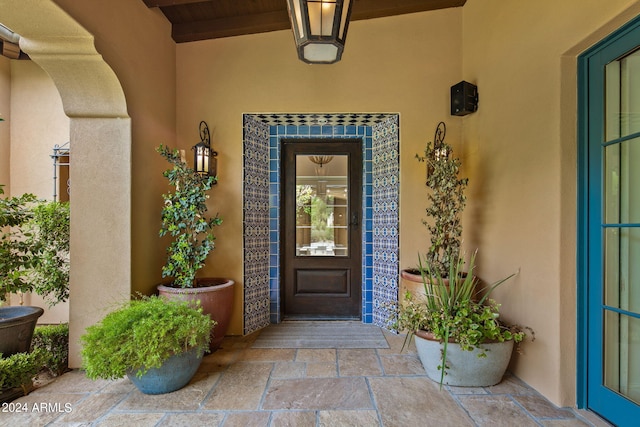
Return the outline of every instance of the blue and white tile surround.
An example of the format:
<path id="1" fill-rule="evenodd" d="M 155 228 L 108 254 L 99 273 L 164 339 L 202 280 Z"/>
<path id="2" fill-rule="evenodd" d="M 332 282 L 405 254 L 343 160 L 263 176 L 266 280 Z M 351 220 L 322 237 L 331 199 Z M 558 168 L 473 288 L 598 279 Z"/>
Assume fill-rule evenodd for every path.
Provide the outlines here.
<path id="1" fill-rule="evenodd" d="M 248 334 L 281 320 L 280 291 L 280 163 L 281 138 L 317 139 L 348 138 L 361 139 L 363 144 L 363 233 L 362 322 L 385 326 L 388 314 L 384 304 L 397 301 L 398 293 L 399 262 L 398 258 L 399 242 L 399 115 L 386 113 L 270 114 L 244 114 L 244 196 L 244 333 Z"/>

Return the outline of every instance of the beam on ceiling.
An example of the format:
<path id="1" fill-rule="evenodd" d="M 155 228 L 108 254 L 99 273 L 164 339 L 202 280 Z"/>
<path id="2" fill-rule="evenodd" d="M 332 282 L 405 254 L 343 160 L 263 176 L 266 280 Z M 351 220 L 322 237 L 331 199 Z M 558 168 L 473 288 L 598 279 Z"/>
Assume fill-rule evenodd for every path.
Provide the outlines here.
<path id="1" fill-rule="evenodd" d="M 240 16 L 198 21 L 189 23 L 175 24 L 172 27 L 172 36 L 176 43 L 208 39 L 218 38 L 282 30 L 290 28 L 290 21 L 286 8 L 282 11 L 270 12 Z"/>
<path id="2" fill-rule="evenodd" d="M 401 1 L 377 0 L 359 0 L 354 2 L 351 18 L 351 21 L 368 19 L 412 13 L 462 6 L 466 3 L 466 0 L 405 0 Z"/>
<path id="3" fill-rule="evenodd" d="M 188 4 L 197 3 L 201 3 L 206 2 L 212 0 L 143 0 L 146 6 L 150 8 L 155 7 L 164 7 L 184 5 Z"/>
<path id="4" fill-rule="evenodd" d="M 178 43 L 235 36 L 290 29 L 291 27 L 286 5 L 284 0 L 282 10 L 244 15 L 172 24 L 172 38 Z M 378 0 L 359 0 L 354 2 L 351 21 L 377 18 L 446 8 L 463 6 L 467 0 L 404 0 L 400 1 Z M 143 0 L 148 7 L 163 7 L 181 4 L 194 3 L 200 3 L 204 0 Z"/>

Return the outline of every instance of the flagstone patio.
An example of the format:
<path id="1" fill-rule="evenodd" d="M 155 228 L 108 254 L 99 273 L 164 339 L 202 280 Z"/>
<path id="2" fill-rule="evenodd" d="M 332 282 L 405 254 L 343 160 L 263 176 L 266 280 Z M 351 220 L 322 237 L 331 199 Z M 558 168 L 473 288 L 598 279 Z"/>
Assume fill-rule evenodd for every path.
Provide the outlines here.
<path id="1" fill-rule="evenodd" d="M 520 426 L 609 426 L 590 412 L 556 407 L 534 390 L 515 377 L 509 375 L 497 386 L 482 388 L 445 387 L 440 391 L 438 385 L 427 378 L 413 348 L 400 352 L 404 337 L 385 332 L 390 349 L 252 349 L 251 345 L 259 333 L 244 337 L 226 337 L 219 351 L 205 357 L 197 375 L 187 387 L 171 394 L 151 396 L 139 393 L 128 379 L 91 381 L 79 370 L 72 371 L 2 408 L 0 415 L 0 426 L 137 426 L 296 426 Z"/>

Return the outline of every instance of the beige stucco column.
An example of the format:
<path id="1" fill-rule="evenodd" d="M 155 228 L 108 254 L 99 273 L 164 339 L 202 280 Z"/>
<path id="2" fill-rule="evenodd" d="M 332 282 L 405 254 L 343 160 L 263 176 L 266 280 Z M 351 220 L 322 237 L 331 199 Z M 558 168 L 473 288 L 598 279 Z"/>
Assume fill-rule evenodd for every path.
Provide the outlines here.
<path id="1" fill-rule="evenodd" d="M 131 126 L 121 85 L 113 71 L 96 51 L 92 36 L 50 0 L 0 0 L 2 23 L 21 35 L 20 46 L 36 63 L 50 75 L 60 93 L 65 112 L 70 119 L 71 165 L 70 169 L 71 189 L 71 268 L 70 301 L 70 367 L 79 367 L 81 363 L 79 339 L 86 327 L 98 321 L 114 303 L 130 298 L 131 283 Z"/>

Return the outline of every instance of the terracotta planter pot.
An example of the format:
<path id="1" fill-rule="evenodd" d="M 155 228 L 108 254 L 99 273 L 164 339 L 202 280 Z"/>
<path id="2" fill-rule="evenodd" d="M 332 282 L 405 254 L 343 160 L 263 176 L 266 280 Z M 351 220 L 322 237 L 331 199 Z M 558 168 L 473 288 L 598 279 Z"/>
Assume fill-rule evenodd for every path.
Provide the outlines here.
<path id="1" fill-rule="evenodd" d="M 209 352 L 212 352 L 219 348 L 228 328 L 233 308 L 234 292 L 233 286 L 235 281 L 223 278 L 202 278 L 197 280 L 197 287 L 191 288 L 177 288 L 166 285 L 159 285 L 157 288 L 160 295 L 171 298 L 190 301 L 195 301 L 199 300 L 205 314 L 209 314 L 217 323 L 212 331 Z"/>
<path id="2" fill-rule="evenodd" d="M 513 349 L 513 341 L 483 343 L 480 349 L 476 348 L 472 351 L 462 350 L 456 342 L 449 342 L 447 346 L 446 367 L 443 384 L 457 386 L 478 387 L 491 386 L 499 383 L 502 379 L 510 361 Z M 432 334 L 424 331 L 415 331 L 415 342 L 419 357 L 428 376 L 433 381 L 440 382 L 442 371 L 438 368 L 442 363 L 443 344 L 434 338 Z M 487 357 L 477 357 L 484 349 Z"/>
<path id="3" fill-rule="evenodd" d="M 401 270 L 400 279 L 400 302 L 404 301 L 404 296 L 406 291 L 410 291 L 414 297 L 420 298 L 425 296 L 425 290 L 422 275 L 416 270 L 409 269 Z M 449 285 L 449 279 L 443 279 L 443 283 L 448 287 Z"/>
<path id="4" fill-rule="evenodd" d="M 411 270 L 406 269 L 401 271 L 400 277 L 400 281 L 399 298 L 400 302 L 404 302 L 406 292 L 408 291 L 415 297 L 422 297 L 425 295 L 423 282 L 422 277 L 419 272 Z"/>

